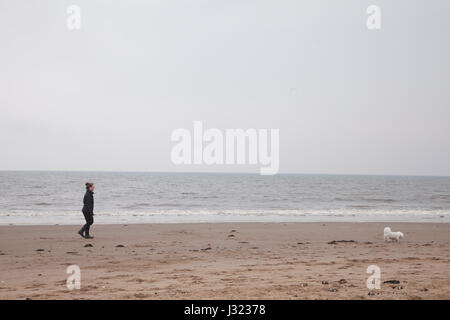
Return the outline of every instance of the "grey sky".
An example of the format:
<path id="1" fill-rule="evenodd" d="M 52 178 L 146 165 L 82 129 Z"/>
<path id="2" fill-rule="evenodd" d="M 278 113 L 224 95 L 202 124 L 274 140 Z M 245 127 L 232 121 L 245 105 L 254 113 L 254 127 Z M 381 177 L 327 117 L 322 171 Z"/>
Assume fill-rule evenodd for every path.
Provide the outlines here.
<path id="1" fill-rule="evenodd" d="M 116 170 L 139 171 L 259 171 L 259 166 L 175 166 L 170 161 L 171 133 L 176 128 L 192 129 L 193 120 L 202 120 L 207 128 L 280 128 L 280 172 L 376 174 L 450 175 L 450 4 L 449 0 L 393 1 L 329 0 L 315 1 L 207 0 L 177 1 L 62 1 L 0 0 L 0 170 Z M 371 4 L 380 5 L 382 12 L 382 28 L 378 32 L 366 29 L 366 7 Z M 81 6 L 82 27 L 78 32 L 66 29 L 66 9 L 71 3 Z"/>

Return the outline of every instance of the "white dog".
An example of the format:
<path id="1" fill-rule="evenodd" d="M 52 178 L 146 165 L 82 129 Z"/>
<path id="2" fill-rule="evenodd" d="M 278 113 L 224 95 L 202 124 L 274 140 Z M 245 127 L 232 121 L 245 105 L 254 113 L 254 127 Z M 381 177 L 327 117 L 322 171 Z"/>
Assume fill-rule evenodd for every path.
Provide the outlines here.
<path id="1" fill-rule="evenodd" d="M 391 227 L 388 227 L 384 228 L 384 240 L 387 241 L 393 240 L 394 241 L 398 241 L 405 236 L 404 235 L 402 232 L 399 231 L 397 232 L 392 232 L 390 228 Z"/>

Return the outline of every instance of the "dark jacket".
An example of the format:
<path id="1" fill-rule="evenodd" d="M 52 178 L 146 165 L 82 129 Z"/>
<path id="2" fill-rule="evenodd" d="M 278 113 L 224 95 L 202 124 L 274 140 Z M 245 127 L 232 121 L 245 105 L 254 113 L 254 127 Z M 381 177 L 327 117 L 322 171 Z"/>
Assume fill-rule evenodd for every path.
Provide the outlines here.
<path id="1" fill-rule="evenodd" d="M 82 212 L 86 214 L 90 214 L 93 215 L 94 205 L 94 201 L 93 192 L 89 190 L 87 190 L 84 196 L 83 202 L 84 206 L 83 207 Z"/>

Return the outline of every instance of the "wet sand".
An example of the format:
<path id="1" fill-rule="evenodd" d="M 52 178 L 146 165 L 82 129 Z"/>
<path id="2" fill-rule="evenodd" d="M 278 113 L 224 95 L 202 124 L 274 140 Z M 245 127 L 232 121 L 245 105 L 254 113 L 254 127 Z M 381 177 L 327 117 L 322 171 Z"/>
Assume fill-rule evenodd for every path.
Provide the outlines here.
<path id="1" fill-rule="evenodd" d="M 78 226 L 0 226 L 0 299 L 259 299 L 450 299 L 450 224 L 444 223 L 215 223 L 195 224 L 94 225 L 91 230 L 96 239 L 86 240 L 77 235 Z M 69 290 L 66 286 L 66 267 L 77 264 L 81 270 L 81 289 Z M 366 286 L 367 275 L 366 270 L 369 265 L 377 265 L 381 270 L 381 290 L 369 290 Z M 385 225 L 405 233 L 405 238 L 399 243 L 384 243 L 382 232 Z"/>

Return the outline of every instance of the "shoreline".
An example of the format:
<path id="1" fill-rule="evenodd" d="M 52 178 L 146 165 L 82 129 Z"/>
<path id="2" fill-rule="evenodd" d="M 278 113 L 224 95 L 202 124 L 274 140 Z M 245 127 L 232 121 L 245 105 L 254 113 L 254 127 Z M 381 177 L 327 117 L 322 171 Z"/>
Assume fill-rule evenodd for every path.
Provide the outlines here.
<path id="1" fill-rule="evenodd" d="M 450 299 L 450 223 L 388 222 L 391 229 L 405 232 L 405 238 L 398 243 L 383 241 L 384 222 L 337 222 L 275 223 L 261 222 L 215 223 L 94 224 L 92 228 L 93 240 L 83 239 L 76 233 L 79 225 L 0 226 L 0 299 L 255 299 Z M 81 270 L 81 290 L 69 290 L 66 286 L 66 267 L 77 264 Z M 371 265 L 378 265 L 381 271 L 381 290 L 368 290 L 366 268 Z M 383 283 L 395 279 L 399 284 Z"/>
<path id="2" fill-rule="evenodd" d="M 303 215 L 299 216 L 285 215 L 246 215 L 242 214 L 233 216 L 230 215 L 184 214 L 168 213 L 170 214 L 136 215 L 123 216 L 96 214 L 94 217 L 94 225 L 147 224 L 172 224 L 185 223 L 189 224 L 202 223 L 450 223 L 450 215 L 442 215 L 438 214 L 430 215 L 391 215 L 387 214 L 383 215 L 362 215 L 358 216 L 352 215 Z M 46 216 L 38 215 L 24 216 L 0 215 L 0 226 L 32 226 L 45 225 L 49 226 L 54 225 L 78 225 L 84 223 L 84 218 L 81 213 L 69 215 L 54 215 Z"/>
<path id="3" fill-rule="evenodd" d="M 387 220 L 361 221 L 337 221 L 333 220 L 307 221 L 200 221 L 166 222 L 144 222 L 140 223 L 130 222 L 122 222 L 100 223 L 94 222 L 92 229 L 96 226 L 115 226 L 122 225 L 131 226 L 154 225 L 187 225 L 230 224 L 319 224 L 323 223 L 328 224 L 375 224 L 373 223 L 382 224 L 450 224 L 450 221 L 437 221 L 429 219 L 431 221 L 409 221 Z M 38 226 L 46 227 L 54 226 L 69 227 L 78 227 L 86 223 L 80 219 L 80 223 L 59 224 L 61 223 L 48 224 L 44 223 L 40 224 L 4 224 L 0 223 L 0 228 L 9 227 L 40 227 Z"/>

